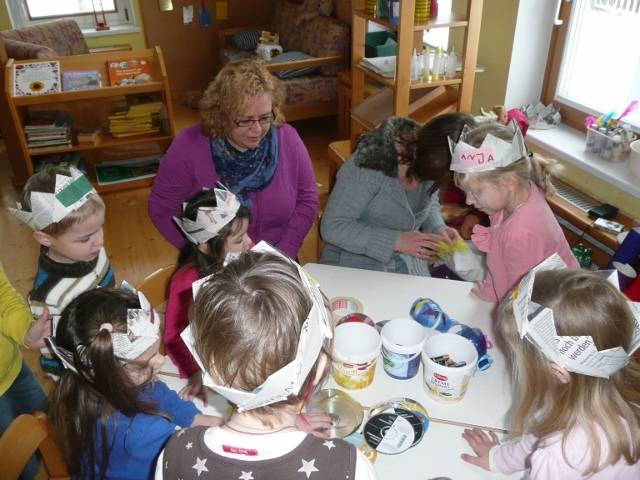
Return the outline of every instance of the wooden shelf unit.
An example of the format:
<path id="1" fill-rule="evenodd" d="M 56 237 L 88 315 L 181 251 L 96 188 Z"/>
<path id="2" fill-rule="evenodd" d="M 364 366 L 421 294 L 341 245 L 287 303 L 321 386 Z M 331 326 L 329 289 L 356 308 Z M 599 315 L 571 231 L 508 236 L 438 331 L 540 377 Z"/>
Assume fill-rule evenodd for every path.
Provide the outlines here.
<path id="1" fill-rule="evenodd" d="M 431 17 L 425 22 L 414 22 L 415 0 L 401 0 L 398 25 L 391 24 L 388 18 L 378 18 L 364 11 L 364 0 L 353 0 L 351 101 L 354 106 L 364 101 L 364 87 L 366 78 L 371 78 L 394 90 L 392 109 L 394 116 L 409 116 L 409 105 L 410 91 L 442 85 L 447 87 L 443 98 L 436 99 L 420 109 L 420 121 L 424 121 L 436 115 L 455 109 L 468 112 L 471 108 L 477 58 L 483 0 L 467 0 L 467 11 L 465 15 L 454 12 L 443 12 Z M 441 78 L 437 80 L 410 80 L 412 50 L 423 51 L 423 31 L 434 28 L 465 28 L 462 52 L 462 69 L 453 78 Z M 385 78 L 359 65 L 364 57 L 365 49 L 365 38 L 369 21 L 380 25 L 397 33 L 397 55 L 395 79 Z M 355 147 L 355 136 L 370 129 L 352 116 L 351 123 L 351 132 L 352 148 Z"/>
<path id="2" fill-rule="evenodd" d="M 34 175 L 34 162 L 38 157 L 74 151 L 82 152 L 86 160 L 86 168 L 89 178 L 99 191 L 103 192 L 151 185 L 153 178 L 149 178 L 105 186 L 98 186 L 93 165 L 105 161 L 123 160 L 132 158 L 164 153 L 175 136 L 175 129 L 167 74 L 160 47 L 135 51 L 113 51 L 83 55 L 60 57 L 49 59 L 16 61 L 10 58 L 5 67 L 5 82 L 4 89 L 8 102 L 12 123 L 20 140 L 20 158 L 13 158 L 12 163 L 18 163 L 25 167 L 28 176 Z M 39 61 L 52 61 L 59 61 L 61 73 L 66 71 L 99 70 L 103 87 L 92 89 L 25 96 L 13 96 L 14 65 Z M 114 99 L 123 95 L 136 95 L 156 92 L 161 94 L 164 104 L 161 115 L 162 125 L 159 132 L 116 138 L 108 133 L 108 120 Z M 31 111 L 54 110 L 71 113 L 73 123 L 72 146 L 60 148 L 29 149 L 23 128 Z M 140 85 L 108 87 L 107 61 L 127 60 L 132 58 L 146 58 L 150 61 L 152 82 Z M 99 126 L 103 128 L 103 140 L 95 145 L 77 145 L 77 132 L 85 128 Z M 28 177 L 18 179 L 19 184 L 25 182 Z"/>

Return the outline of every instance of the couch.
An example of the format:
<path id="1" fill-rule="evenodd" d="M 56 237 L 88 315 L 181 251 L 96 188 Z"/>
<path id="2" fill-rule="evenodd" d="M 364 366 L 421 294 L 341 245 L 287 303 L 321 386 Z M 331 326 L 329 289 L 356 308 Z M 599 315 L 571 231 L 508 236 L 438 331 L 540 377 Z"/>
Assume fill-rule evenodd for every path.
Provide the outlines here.
<path id="1" fill-rule="evenodd" d="M 75 20 L 71 19 L 61 19 L 32 26 L 2 31 L 0 33 L 8 57 L 20 60 L 48 58 L 84 54 L 88 54 L 89 50 L 83 34 Z"/>
<path id="2" fill-rule="evenodd" d="M 255 25 L 223 30 L 219 31 L 219 58 L 221 67 L 231 62 L 248 58 L 259 59 L 254 47 L 246 50 L 240 50 L 233 41 L 233 37 L 244 32 L 265 30 L 279 34 L 279 42 L 285 52 L 301 52 L 315 58 L 282 63 L 266 63 L 267 69 L 274 73 L 312 67 L 316 71 L 300 76 L 282 79 L 286 90 L 286 103 L 283 112 L 287 121 L 337 114 L 338 108 L 338 72 L 349 68 L 350 33 L 349 26 L 331 17 L 321 16 L 298 25 L 296 21 L 302 13 L 298 12 L 298 5 L 283 1 L 275 4 L 271 25 Z"/>

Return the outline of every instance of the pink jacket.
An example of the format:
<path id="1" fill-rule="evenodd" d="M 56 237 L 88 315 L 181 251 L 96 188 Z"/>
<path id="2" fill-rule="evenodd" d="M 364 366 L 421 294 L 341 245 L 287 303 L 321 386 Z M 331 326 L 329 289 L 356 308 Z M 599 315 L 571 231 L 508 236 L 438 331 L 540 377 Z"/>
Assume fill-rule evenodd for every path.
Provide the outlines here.
<path id="1" fill-rule="evenodd" d="M 194 264 L 192 263 L 184 266 L 173 276 L 169 288 L 169 294 L 165 316 L 165 330 L 163 338 L 167 354 L 178 368 L 181 378 L 187 378 L 200 369 L 180 335 L 189 323 L 188 312 L 193 300 L 192 291 L 192 283 L 198 280 L 199 276 Z"/>
<path id="2" fill-rule="evenodd" d="M 530 181 L 531 189 L 530 198 L 518 207 L 506 221 L 502 221 L 503 211 L 490 216 L 491 224 L 490 228 L 477 225 L 473 228 L 472 242 L 482 251 L 487 253 L 487 264 L 488 272 L 485 285 L 477 295 L 483 300 L 496 303 L 503 300 L 507 295 L 529 271 L 554 253 L 558 253 L 568 267 L 580 268 L 578 262 L 570 249 L 562 230 L 536 184 Z"/>

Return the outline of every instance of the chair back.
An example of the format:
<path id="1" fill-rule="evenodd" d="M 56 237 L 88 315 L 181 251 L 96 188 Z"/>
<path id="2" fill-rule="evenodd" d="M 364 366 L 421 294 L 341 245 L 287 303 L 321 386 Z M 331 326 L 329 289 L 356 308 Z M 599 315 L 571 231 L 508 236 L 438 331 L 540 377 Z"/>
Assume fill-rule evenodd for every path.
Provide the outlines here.
<path id="1" fill-rule="evenodd" d="M 148 276 L 134 287 L 137 290 L 145 294 L 152 306 L 157 307 L 166 301 L 166 292 L 169 280 L 177 268 L 177 265 L 173 264 L 159 269 Z"/>
<path id="2" fill-rule="evenodd" d="M 47 416 L 40 411 L 33 414 L 22 414 L 14 420 L 0 438 L 0 463 L 2 470 L 1 477 L 6 480 L 14 480 L 18 478 L 31 456 L 39 449 L 50 479 L 70 479 L 68 471 L 59 445 L 59 441 Z"/>
<path id="3" fill-rule="evenodd" d="M 143 293 L 161 317 L 162 333 L 164 330 L 164 314 L 166 310 L 167 290 L 169 280 L 178 266 L 173 264 L 159 269 L 144 279 L 133 288 Z M 159 350 L 162 355 L 166 354 L 164 343 L 162 341 Z"/>

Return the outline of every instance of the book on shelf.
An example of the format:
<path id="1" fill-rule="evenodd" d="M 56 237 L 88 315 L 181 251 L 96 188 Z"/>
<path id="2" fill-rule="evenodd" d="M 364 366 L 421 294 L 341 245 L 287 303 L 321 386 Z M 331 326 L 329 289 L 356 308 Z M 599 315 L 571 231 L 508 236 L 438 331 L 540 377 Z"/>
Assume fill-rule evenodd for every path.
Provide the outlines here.
<path id="1" fill-rule="evenodd" d="M 162 156 L 163 155 L 155 155 L 151 156 L 119 161 L 111 161 L 95 164 L 95 168 L 98 185 L 107 185 L 132 181 L 156 176 Z"/>
<path id="2" fill-rule="evenodd" d="M 39 158 L 34 164 L 34 171 L 37 173 L 47 169 L 56 167 L 69 168 L 72 166 L 76 168 L 86 175 L 86 162 L 85 157 L 76 152 L 68 152 L 53 155 L 49 155 L 43 158 L 37 157 Z"/>
<path id="3" fill-rule="evenodd" d="M 77 136 L 77 140 L 79 145 L 97 145 L 102 139 L 102 127 L 90 127 L 82 130 L 78 132 Z"/>
<path id="4" fill-rule="evenodd" d="M 136 135 L 159 132 L 161 128 L 162 116 L 165 115 L 165 107 L 162 96 L 159 92 L 148 93 L 126 96 L 126 107 L 124 107 L 121 100 L 117 99 L 112 109 L 112 114 L 108 117 L 109 121 L 109 131 L 113 137 L 119 138 Z"/>
<path id="5" fill-rule="evenodd" d="M 148 58 L 131 58 L 132 59 L 106 61 L 110 86 L 121 86 L 143 84 L 152 82 L 151 71 L 151 65 Z"/>
<path id="6" fill-rule="evenodd" d="M 74 71 L 66 71 L 62 73 L 62 85 L 63 91 L 72 91 L 90 89 L 102 87 L 102 84 L 99 70 L 95 69 L 94 70 Z"/>
<path id="7" fill-rule="evenodd" d="M 38 61 L 36 62 L 27 62 L 18 64 L 14 64 L 14 96 L 25 96 L 54 93 L 59 93 L 61 88 L 60 65 L 58 61 Z"/>
<path id="8" fill-rule="evenodd" d="M 30 149 L 37 148 L 59 148 L 71 145 L 72 118 L 70 113 L 50 110 L 48 111 L 37 111 L 30 113 L 24 127 L 24 131 L 27 140 L 27 144 Z"/>

